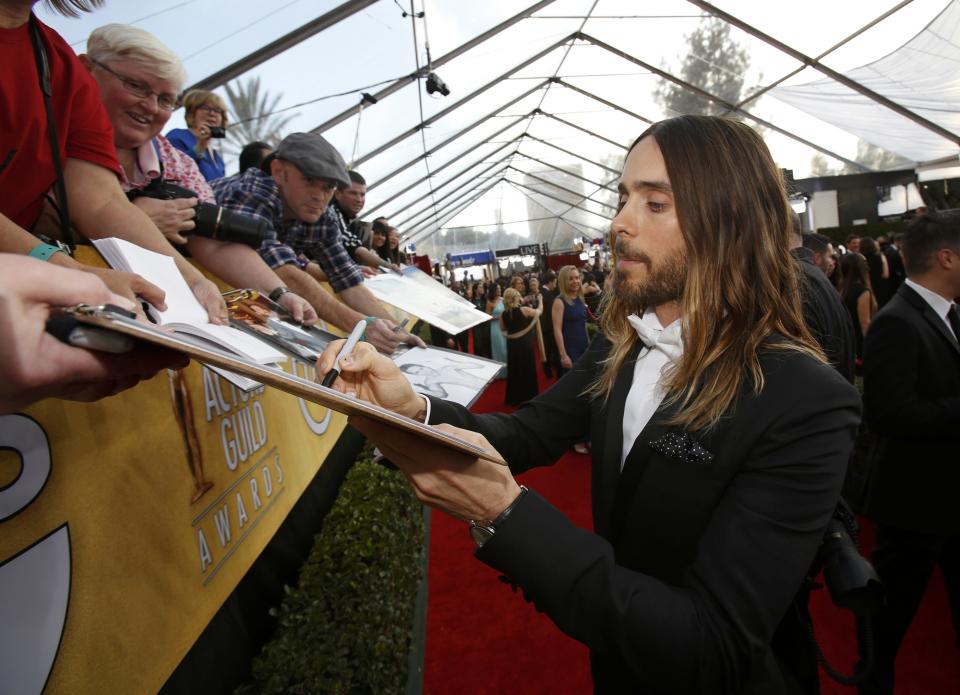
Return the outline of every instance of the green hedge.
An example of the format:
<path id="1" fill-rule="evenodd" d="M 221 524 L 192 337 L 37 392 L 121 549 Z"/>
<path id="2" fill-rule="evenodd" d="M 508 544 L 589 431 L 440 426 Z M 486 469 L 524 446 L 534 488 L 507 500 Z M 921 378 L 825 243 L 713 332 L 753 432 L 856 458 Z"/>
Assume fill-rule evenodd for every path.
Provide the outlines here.
<path id="1" fill-rule="evenodd" d="M 274 609 L 278 622 L 275 634 L 252 665 L 254 683 L 238 690 L 239 694 L 262 693 L 377 693 L 403 693 L 406 686 L 417 590 L 422 579 L 424 532 L 422 509 L 402 475 L 373 462 L 367 452 L 350 471 L 301 572 L 297 588 L 289 588 L 279 609 Z"/>

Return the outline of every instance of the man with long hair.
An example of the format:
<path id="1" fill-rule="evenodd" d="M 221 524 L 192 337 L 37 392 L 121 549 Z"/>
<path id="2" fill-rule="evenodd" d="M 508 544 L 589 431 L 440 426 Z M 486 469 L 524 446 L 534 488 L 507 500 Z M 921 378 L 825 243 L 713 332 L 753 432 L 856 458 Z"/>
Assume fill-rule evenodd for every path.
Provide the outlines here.
<path id="1" fill-rule="evenodd" d="M 565 632 L 589 646 L 597 693 L 796 693 L 817 691 L 816 661 L 805 643 L 796 601 L 838 498 L 860 413 L 857 391 L 827 364 L 803 322 L 796 273 L 788 251 L 789 207 L 780 175 L 760 137 L 745 124 L 712 117 L 683 116 L 654 124 L 631 146 L 621 177 L 619 210 L 610 227 L 615 276 L 601 316 L 602 331 L 579 362 L 554 387 L 510 414 L 475 415 L 442 401 L 414 394 L 390 361 L 362 345 L 343 363 L 336 387 L 433 424 L 501 453 L 510 469 L 448 451 L 361 418 L 351 420 L 409 477 L 420 500 L 469 522 L 478 558 L 506 575 Z M 575 527 L 541 496 L 518 485 L 512 474 L 556 461 L 576 440 L 591 436 L 594 533 Z M 335 344 L 322 357 L 320 373 L 333 366 Z"/>

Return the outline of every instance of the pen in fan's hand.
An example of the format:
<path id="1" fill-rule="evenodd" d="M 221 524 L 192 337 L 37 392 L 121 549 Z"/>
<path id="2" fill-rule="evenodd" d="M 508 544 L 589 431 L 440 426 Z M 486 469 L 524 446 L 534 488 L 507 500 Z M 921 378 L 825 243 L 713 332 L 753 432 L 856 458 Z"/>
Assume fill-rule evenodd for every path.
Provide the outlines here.
<path id="1" fill-rule="evenodd" d="M 340 373 L 339 367 L 341 359 L 351 354 L 354 348 L 363 337 L 367 323 L 365 320 L 360 320 L 355 326 L 341 349 L 337 355 L 333 365 L 321 381 L 321 385 L 330 388 Z"/>

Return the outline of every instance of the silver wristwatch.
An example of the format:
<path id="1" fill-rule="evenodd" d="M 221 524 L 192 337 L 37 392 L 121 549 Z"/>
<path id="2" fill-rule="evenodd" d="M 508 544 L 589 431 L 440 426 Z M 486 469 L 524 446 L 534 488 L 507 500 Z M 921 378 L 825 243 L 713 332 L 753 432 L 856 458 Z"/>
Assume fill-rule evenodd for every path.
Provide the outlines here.
<path id="1" fill-rule="evenodd" d="M 521 499 L 528 491 L 527 486 L 521 485 L 520 492 L 511 504 L 493 520 L 470 520 L 470 533 L 477 546 L 481 547 L 494 536 L 498 526 L 505 520 L 517 505 Z"/>

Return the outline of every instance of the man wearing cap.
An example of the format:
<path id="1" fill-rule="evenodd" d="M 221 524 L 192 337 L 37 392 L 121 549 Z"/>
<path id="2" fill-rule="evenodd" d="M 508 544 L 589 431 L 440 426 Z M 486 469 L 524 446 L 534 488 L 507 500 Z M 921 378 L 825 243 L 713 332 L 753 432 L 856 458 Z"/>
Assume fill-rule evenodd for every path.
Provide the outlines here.
<path id="1" fill-rule="evenodd" d="M 265 159 L 260 168 L 251 168 L 239 175 L 211 182 L 218 203 L 225 208 L 265 220 L 268 226 L 266 237 L 259 250 L 264 259 L 292 290 L 312 303 L 319 317 L 347 331 L 366 316 L 376 318 L 367 327 L 366 339 L 382 351 L 390 354 L 401 341 L 413 345 L 424 345 L 420 339 L 398 328 L 381 305 L 363 284 L 363 275 L 343 246 L 336 220 L 324 218 L 335 214 L 328 205 L 339 183 L 347 186 L 351 183 L 343 158 L 320 134 L 294 133 L 285 138 L 274 153 Z M 344 303 L 336 301 L 317 282 L 318 277 L 327 280 Z"/>

